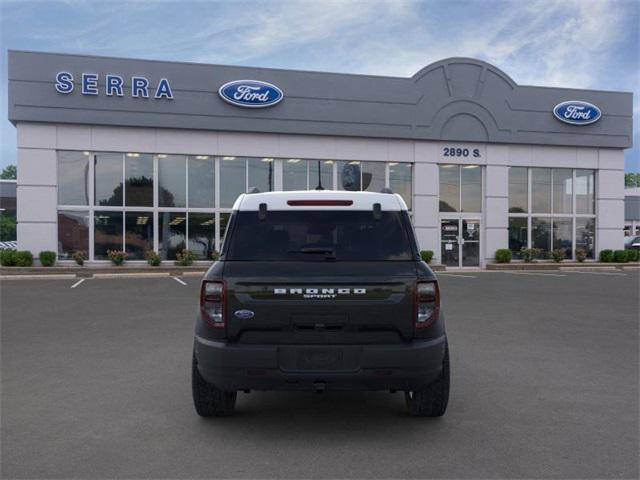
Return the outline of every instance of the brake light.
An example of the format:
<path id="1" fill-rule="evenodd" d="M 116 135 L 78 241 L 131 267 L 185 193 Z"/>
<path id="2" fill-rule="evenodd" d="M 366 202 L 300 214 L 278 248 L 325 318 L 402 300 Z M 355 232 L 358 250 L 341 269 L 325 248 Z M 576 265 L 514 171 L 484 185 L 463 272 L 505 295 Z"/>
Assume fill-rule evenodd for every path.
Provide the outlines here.
<path id="1" fill-rule="evenodd" d="M 288 200 L 287 203 L 290 206 L 349 206 L 353 205 L 353 200 L 344 200 L 322 199 L 317 200 L 313 199 L 311 200 Z"/>
<path id="2" fill-rule="evenodd" d="M 200 302 L 200 308 L 201 318 L 214 328 L 225 328 L 224 314 L 225 306 L 225 284 L 221 281 L 214 281 L 204 280 L 201 287 Z"/>
<path id="3" fill-rule="evenodd" d="M 425 328 L 431 325 L 438 317 L 440 304 L 439 289 L 436 281 L 419 281 L 416 283 L 415 310 L 415 324 L 416 328 Z"/>

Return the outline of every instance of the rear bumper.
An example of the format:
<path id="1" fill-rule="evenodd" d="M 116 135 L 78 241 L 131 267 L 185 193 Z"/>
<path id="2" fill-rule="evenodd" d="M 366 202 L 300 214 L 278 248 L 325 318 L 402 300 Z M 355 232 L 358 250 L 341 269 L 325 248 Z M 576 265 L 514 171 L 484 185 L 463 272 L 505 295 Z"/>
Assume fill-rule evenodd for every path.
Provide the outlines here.
<path id="1" fill-rule="evenodd" d="M 329 390 L 415 390 L 424 387 L 436 378 L 441 372 L 445 349 L 446 335 L 435 339 L 396 345 L 256 345 L 232 344 L 195 337 L 195 353 L 199 371 L 206 381 L 225 391 L 250 390 L 311 390 L 321 388 Z"/>

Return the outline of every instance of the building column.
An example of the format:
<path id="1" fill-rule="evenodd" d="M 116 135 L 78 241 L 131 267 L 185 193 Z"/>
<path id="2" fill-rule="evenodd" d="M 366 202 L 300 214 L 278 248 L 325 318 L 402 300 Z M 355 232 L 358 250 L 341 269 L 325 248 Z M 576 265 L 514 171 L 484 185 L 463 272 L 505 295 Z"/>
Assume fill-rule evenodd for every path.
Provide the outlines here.
<path id="1" fill-rule="evenodd" d="M 600 250 L 609 249 L 615 250 L 623 248 L 624 212 L 624 151 L 619 149 L 598 149 L 598 169 L 596 183 L 596 247 L 595 258 L 598 258 Z"/>
<path id="2" fill-rule="evenodd" d="M 419 142 L 415 146 L 415 160 L 413 176 L 413 221 L 420 250 L 432 250 L 434 254 L 433 264 L 441 263 L 441 255 L 439 241 L 439 173 L 437 163 L 426 163 L 436 159 L 436 144 Z"/>
<path id="3" fill-rule="evenodd" d="M 483 253 L 484 265 L 495 261 L 495 253 L 497 249 L 508 248 L 508 185 L 509 167 L 500 165 L 487 165 L 485 172 L 485 189 L 483 210 L 484 228 L 485 235 Z"/>
<path id="4" fill-rule="evenodd" d="M 56 126 L 40 124 L 26 124 L 18 123 L 17 128 L 18 149 L 17 156 L 17 235 L 18 249 L 31 251 L 35 257 L 43 250 L 57 251 L 57 171 L 56 148 Z"/>

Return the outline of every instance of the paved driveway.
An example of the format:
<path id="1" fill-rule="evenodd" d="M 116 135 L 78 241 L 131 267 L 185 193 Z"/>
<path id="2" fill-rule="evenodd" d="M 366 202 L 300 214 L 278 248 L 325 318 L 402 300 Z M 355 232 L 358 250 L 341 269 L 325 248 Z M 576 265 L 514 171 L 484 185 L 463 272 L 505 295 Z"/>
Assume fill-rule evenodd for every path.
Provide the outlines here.
<path id="1" fill-rule="evenodd" d="M 256 478 L 638 478 L 638 347 L 639 279 L 637 270 L 612 274 L 550 272 L 534 274 L 464 272 L 441 275 L 452 358 L 452 389 L 449 410 L 443 419 L 408 418 L 401 393 L 240 393 L 237 416 L 206 421 L 194 415 L 190 394 L 190 369 L 193 317 L 196 307 L 198 279 L 184 276 L 185 286 L 170 278 L 87 280 L 72 289 L 75 280 L 15 280 L 1 282 L 2 412 L 2 478 Z"/>

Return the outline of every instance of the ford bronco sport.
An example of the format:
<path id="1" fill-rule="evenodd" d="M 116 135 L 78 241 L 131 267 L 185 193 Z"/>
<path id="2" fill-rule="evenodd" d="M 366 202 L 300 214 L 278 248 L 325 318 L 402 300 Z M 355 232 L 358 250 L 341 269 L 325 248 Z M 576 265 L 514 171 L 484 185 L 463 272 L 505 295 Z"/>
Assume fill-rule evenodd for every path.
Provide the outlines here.
<path id="1" fill-rule="evenodd" d="M 204 417 L 229 415 L 234 409 L 238 391 L 263 390 L 377 390 L 404 391 L 409 414 L 420 416 L 442 416 L 446 410 L 449 392 L 449 357 L 438 283 L 429 266 L 421 260 L 405 203 L 399 195 L 391 193 L 325 191 L 244 193 L 235 202 L 219 258 L 203 277 L 195 334 L 192 373 L 192 391 L 196 412 Z"/>

